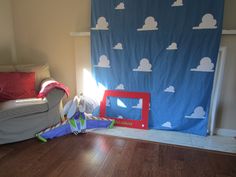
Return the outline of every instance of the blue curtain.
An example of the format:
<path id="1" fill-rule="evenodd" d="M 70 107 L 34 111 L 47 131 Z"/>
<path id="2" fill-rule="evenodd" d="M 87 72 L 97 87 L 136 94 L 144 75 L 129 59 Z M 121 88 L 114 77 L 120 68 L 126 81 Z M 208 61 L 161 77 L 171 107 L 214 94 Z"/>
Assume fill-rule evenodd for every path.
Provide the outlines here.
<path id="1" fill-rule="evenodd" d="M 151 100 L 149 118 L 149 128 L 168 130 L 172 130 L 203 135 L 207 134 L 208 117 L 212 87 L 222 28 L 224 0 L 112 0 L 92 0 L 91 37 L 91 58 L 93 75 L 97 82 L 103 85 L 108 89 L 123 89 L 127 91 L 134 91 L 149 92 L 151 95 Z M 115 114 L 121 118 L 126 117 L 134 119 L 139 119 L 142 100 L 118 99 L 112 98 L 108 114 Z M 116 112 L 119 107 L 122 112 L 121 116 Z M 121 101 L 121 106 L 117 103 Z"/>

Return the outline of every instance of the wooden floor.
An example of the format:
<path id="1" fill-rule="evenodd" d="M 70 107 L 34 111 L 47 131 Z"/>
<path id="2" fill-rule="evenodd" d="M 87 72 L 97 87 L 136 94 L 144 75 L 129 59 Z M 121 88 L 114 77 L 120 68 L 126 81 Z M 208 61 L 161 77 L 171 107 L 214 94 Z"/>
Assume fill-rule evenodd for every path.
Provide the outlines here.
<path id="1" fill-rule="evenodd" d="M 236 177 L 236 154 L 227 154 L 196 149 L 150 142 L 133 140 L 101 135 L 91 134 L 88 133 L 83 135 L 70 135 L 52 140 L 47 143 L 41 143 L 34 139 L 23 142 L 0 146 L 0 177 L 88 177 Z"/>

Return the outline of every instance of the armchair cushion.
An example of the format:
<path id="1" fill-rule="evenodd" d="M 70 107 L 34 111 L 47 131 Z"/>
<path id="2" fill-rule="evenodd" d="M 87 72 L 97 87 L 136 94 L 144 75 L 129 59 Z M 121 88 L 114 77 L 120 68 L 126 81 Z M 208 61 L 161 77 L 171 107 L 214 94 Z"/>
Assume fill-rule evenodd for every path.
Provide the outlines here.
<path id="1" fill-rule="evenodd" d="M 19 64 L 15 65 L 0 65 L 0 72 L 35 72 L 35 87 L 36 91 L 39 91 L 40 89 L 40 84 L 42 80 L 50 77 L 50 73 L 49 66 L 48 64 Z"/>
<path id="2" fill-rule="evenodd" d="M 29 73 L 7 72 L 0 72 L 0 101 L 15 100 L 15 99 L 26 98 L 36 97 L 35 86 L 35 74 L 33 73 Z"/>
<path id="3" fill-rule="evenodd" d="M 2 120 L 3 121 L 14 118 L 22 117 L 23 116 L 30 115 L 43 112 L 48 111 L 48 104 L 46 99 L 39 99 L 33 98 L 35 99 L 23 99 L 13 100 L 2 102 L 0 104 L 0 124 Z"/>
<path id="4" fill-rule="evenodd" d="M 36 91 L 39 91 L 40 89 L 40 84 L 42 81 L 43 80 L 47 78 L 51 78 L 50 77 L 49 65 L 47 64 L 36 65 L 34 64 L 27 64 L 23 65 L 16 65 L 14 66 L 16 71 L 19 72 L 35 72 L 35 87 Z"/>
<path id="5" fill-rule="evenodd" d="M 16 71 L 13 65 L 0 65 L 0 72 L 15 72 Z"/>

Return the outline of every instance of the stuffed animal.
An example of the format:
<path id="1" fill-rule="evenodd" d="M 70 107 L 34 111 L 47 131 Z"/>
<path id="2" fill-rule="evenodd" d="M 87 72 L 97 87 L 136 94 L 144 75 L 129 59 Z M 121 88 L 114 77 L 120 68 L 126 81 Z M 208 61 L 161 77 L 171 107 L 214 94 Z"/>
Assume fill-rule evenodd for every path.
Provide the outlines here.
<path id="1" fill-rule="evenodd" d="M 74 99 L 73 99 L 66 103 L 64 107 L 64 115 L 66 119 L 60 123 L 59 123 L 36 134 L 36 136 L 39 140 L 43 142 L 47 142 L 48 139 L 51 139 L 73 133 L 76 135 L 80 133 L 85 133 L 86 129 L 103 128 L 112 128 L 114 125 L 115 121 L 110 119 L 102 118 L 95 117 L 91 115 L 92 112 L 98 104 L 97 104 L 87 97 L 85 97 L 81 95 L 80 97 L 75 96 Z"/>

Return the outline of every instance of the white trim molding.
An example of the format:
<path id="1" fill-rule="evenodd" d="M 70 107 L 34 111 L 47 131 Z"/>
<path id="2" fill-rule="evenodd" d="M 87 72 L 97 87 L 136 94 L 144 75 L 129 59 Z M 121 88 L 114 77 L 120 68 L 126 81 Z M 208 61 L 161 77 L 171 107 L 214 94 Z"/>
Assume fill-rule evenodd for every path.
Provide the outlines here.
<path id="1" fill-rule="evenodd" d="M 209 123 L 208 127 L 210 135 L 213 135 L 215 131 L 215 127 L 216 117 L 217 111 L 219 107 L 220 101 L 221 92 L 223 83 L 224 69 L 226 57 L 227 49 L 227 48 L 223 46 L 221 47 L 220 48 L 218 54 L 218 60 L 215 69 L 214 81 L 213 86 L 211 98 L 211 101 L 209 115 Z"/>
<path id="2" fill-rule="evenodd" d="M 84 36 L 90 37 L 88 36 L 90 36 L 90 32 L 88 31 L 84 31 L 86 32 L 72 32 L 71 31 L 70 36 L 76 37 L 81 36 L 79 37 Z M 236 35 L 236 30 L 227 30 L 223 29 L 222 31 L 222 35 Z"/>
<path id="3" fill-rule="evenodd" d="M 236 34 L 236 30 L 222 30 L 222 34 L 225 35 L 235 35 Z"/>
<path id="4" fill-rule="evenodd" d="M 215 132 L 217 136 L 218 135 L 232 137 L 236 137 L 236 130 L 232 129 L 226 129 L 218 128 L 218 130 L 217 128 Z"/>
<path id="5" fill-rule="evenodd" d="M 71 31 L 70 36 L 76 37 L 89 36 L 90 36 L 90 32 L 72 32 Z"/>

